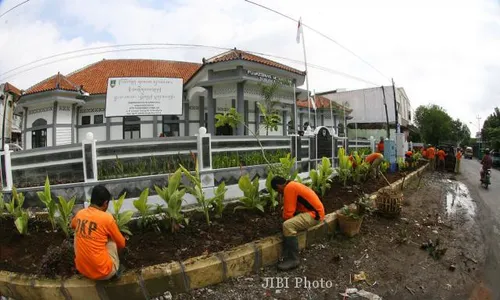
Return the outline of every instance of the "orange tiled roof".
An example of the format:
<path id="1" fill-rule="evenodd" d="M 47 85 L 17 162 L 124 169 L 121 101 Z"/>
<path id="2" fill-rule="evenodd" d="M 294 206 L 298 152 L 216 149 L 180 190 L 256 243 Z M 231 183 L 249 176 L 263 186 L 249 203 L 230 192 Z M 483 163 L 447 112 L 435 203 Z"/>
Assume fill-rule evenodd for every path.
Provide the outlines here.
<path id="1" fill-rule="evenodd" d="M 67 85 L 59 85 L 59 89 L 78 91 L 80 86 L 83 86 L 83 90 L 91 94 L 105 94 L 107 91 L 108 78 L 113 77 L 165 77 L 182 78 L 186 83 L 201 66 L 201 64 L 186 62 L 159 60 L 135 59 L 118 59 L 114 60 L 103 60 L 83 68 L 65 76 L 59 74 L 43 81 L 32 87 L 25 94 L 31 94 L 56 89 L 56 78 L 61 78 L 64 80 L 59 80 Z"/>
<path id="2" fill-rule="evenodd" d="M 298 70 L 277 62 L 255 55 L 240 50 L 234 49 L 226 52 L 211 58 L 205 61 L 205 63 L 210 64 L 227 61 L 238 60 L 239 59 L 258 63 L 273 67 L 294 73 L 301 75 L 305 75 L 305 72 Z"/>
<path id="3" fill-rule="evenodd" d="M 14 94 L 19 96 L 21 95 L 21 91 L 18 88 L 7 82 L 4 86 L 4 92 L 10 92 Z"/>
<path id="4" fill-rule="evenodd" d="M 334 101 L 332 101 L 325 97 L 316 95 L 318 96 L 314 96 L 316 107 L 319 109 L 325 109 L 330 108 L 330 104 L 335 109 L 339 110 L 343 110 L 344 108 L 343 106 L 339 104 Z M 304 108 L 308 108 L 308 103 L 306 99 L 297 99 L 297 106 L 300 107 Z M 346 112 L 347 113 L 351 113 L 353 109 L 345 108 Z"/>
<path id="5" fill-rule="evenodd" d="M 59 73 L 48 78 L 33 86 L 28 89 L 25 94 L 31 94 L 48 91 L 55 90 L 78 91 L 79 89 L 77 85 L 69 80 L 67 77 Z"/>

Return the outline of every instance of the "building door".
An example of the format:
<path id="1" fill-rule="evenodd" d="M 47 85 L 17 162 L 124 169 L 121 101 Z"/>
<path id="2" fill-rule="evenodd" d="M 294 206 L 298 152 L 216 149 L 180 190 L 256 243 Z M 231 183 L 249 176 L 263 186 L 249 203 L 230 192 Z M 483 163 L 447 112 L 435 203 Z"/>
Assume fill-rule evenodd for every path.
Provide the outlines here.
<path id="1" fill-rule="evenodd" d="M 47 121 L 41 118 L 36 120 L 36 121 L 32 123 L 32 128 L 35 130 L 32 130 L 32 149 L 46 147 L 47 145 L 47 129 L 45 128 L 39 128 L 39 127 L 47 125 Z"/>

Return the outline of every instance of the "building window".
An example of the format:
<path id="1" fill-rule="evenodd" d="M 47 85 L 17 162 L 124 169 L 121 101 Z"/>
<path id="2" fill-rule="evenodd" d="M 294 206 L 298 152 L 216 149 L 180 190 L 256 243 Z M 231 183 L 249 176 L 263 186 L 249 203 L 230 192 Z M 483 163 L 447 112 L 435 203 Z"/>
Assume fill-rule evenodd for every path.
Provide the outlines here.
<path id="1" fill-rule="evenodd" d="M 129 116 L 127 117 L 123 117 L 123 139 L 139 139 L 140 137 L 140 118 L 135 116 Z"/>
<path id="2" fill-rule="evenodd" d="M 174 136 L 178 136 L 180 135 L 180 131 L 179 118 L 180 117 L 172 115 L 162 116 L 162 132 L 165 136 L 169 137 Z"/>
<path id="3" fill-rule="evenodd" d="M 82 125 L 87 125 L 91 124 L 91 116 L 82 116 Z"/>
<path id="4" fill-rule="evenodd" d="M 32 128 L 36 130 L 32 130 L 32 149 L 46 147 L 47 135 L 47 128 L 37 129 L 37 127 L 46 126 L 48 122 L 44 119 L 37 119 L 36 121 L 32 123 Z"/>
<path id="5" fill-rule="evenodd" d="M 94 124 L 102 124 L 103 122 L 103 115 L 94 115 Z"/>

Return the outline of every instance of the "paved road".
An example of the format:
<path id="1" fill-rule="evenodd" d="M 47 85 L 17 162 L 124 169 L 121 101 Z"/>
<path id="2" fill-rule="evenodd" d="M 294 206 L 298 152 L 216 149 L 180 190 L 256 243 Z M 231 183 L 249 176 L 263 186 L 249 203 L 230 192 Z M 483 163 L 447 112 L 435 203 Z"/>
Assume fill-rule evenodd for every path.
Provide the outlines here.
<path id="1" fill-rule="evenodd" d="M 487 190 L 480 186 L 479 177 L 479 171 L 481 167 L 480 163 L 476 160 L 467 160 L 463 159 L 461 166 L 461 174 L 457 179 L 465 183 L 468 187 L 472 197 L 475 200 L 479 210 L 478 220 L 482 228 L 483 235 L 487 250 L 485 267 L 483 279 L 492 292 L 493 299 L 500 299 L 500 286 L 498 283 L 500 279 L 500 171 L 496 170 L 492 170 L 491 180 L 492 184 Z"/>

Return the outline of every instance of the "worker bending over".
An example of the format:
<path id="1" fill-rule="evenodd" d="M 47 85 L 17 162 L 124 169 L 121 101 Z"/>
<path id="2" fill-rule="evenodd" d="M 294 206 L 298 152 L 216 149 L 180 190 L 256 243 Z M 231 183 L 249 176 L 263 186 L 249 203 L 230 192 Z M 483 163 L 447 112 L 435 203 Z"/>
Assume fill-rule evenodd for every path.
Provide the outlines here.
<path id="1" fill-rule="evenodd" d="M 380 165 L 383 161 L 384 160 L 384 156 L 380 153 L 373 153 L 367 156 L 366 155 L 365 161 L 370 164 L 370 171 L 368 172 L 372 172 L 372 176 L 375 178 L 378 178 L 378 175 L 380 171 Z"/>

